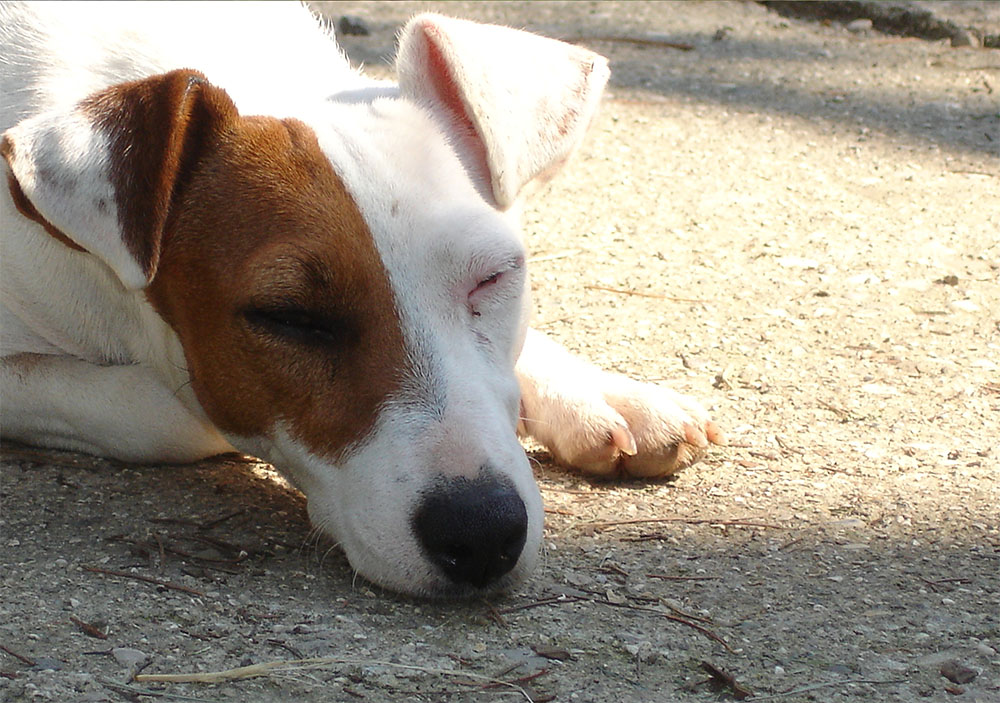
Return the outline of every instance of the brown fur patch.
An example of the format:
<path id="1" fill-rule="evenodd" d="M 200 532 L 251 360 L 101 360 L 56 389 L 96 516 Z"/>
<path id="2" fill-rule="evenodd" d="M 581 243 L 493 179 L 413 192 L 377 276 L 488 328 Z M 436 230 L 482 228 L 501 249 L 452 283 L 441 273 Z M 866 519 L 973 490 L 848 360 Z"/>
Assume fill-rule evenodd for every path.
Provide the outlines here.
<path id="1" fill-rule="evenodd" d="M 322 151 L 312 130 L 298 121 L 236 116 L 202 137 L 201 153 L 176 195 L 167 223 L 168 235 L 148 297 L 182 339 L 195 393 L 211 419 L 223 430 L 241 436 L 263 436 L 279 421 L 315 453 L 332 456 L 369 433 L 382 403 L 398 386 L 405 371 L 405 350 L 390 283 L 364 219 Z M 322 328 L 322 334 L 284 334 L 282 328 L 260 324 L 260 314 L 277 312 Z"/>
<path id="2" fill-rule="evenodd" d="M 153 277 L 158 263 L 165 225 L 172 201 L 198 157 L 205 139 L 222 124 L 236 118 L 236 108 L 224 91 L 212 85 L 199 72 L 183 69 L 145 79 L 117 85 L 97 93 L 81 103 L 81 109 L 93 119 L 96 125 L 109 139 L 111 166 L 109 176 L 115 191 L 116 206 L 124 244 L 149 279 Z"/>

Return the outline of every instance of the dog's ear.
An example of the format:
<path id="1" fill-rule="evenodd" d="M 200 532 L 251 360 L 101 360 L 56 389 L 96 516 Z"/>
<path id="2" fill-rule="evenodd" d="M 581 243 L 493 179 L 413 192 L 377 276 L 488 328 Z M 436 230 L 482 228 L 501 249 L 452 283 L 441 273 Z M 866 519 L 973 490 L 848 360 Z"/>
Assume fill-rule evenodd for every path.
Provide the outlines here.
<path id="1" fill-rule="evenodd" d="M 563 164 L 581 140 L 596 111 L 609 71 L 605 57 L 572 45 L 507 28 L 426 14 L 413 18 L 402 31 L 396 65 L 403 94 L 449 119 L 465 159 L 487 179 L 496 204 L 502 210 L 511 206 L 527 183 L 551 175 Z"/>
<path id="2" fill-rule="evenodd" d="M 47 112 L 25 120 L 3 134 L 0 151 L 9 166 L 8 182 L 11 194 L 20 212 L 42 224 L 51 234 L 73 248 L 89 252 L 107 263 L 127 288 L 142 289 L 152 280 L 157 268 L 164 231 L 173 200 L 205 144 L 222 125 L 237 116 L 236 108 L 224 91 L 209 84 L 203 75 L 187 69 L 107 88 L 66 109 Z"/>

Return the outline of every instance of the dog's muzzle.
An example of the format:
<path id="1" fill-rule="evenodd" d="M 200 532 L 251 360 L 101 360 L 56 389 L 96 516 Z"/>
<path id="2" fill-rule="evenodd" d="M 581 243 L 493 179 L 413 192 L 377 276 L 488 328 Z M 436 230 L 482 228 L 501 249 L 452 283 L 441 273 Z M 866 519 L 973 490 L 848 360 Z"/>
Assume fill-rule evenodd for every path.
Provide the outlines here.
<path id="1" fill-rule="evenodd" d="M 515 489 L 484 469 L 476 479 L 454 478 L 438 482 L 424 495 L 413 516 L 414 530 L 429 559 L 455 584 L 484 588 L 496 582 L 516 565 L 526 542 L 528 519 L 525 504 Z"/>

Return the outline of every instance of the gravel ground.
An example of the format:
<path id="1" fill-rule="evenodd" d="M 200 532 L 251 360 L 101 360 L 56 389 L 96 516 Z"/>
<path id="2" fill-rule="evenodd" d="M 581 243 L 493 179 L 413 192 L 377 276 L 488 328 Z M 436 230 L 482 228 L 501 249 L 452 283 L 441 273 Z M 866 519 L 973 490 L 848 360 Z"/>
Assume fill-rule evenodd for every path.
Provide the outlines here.
<path id="1" fill-rule="evenodd" d="M 383 73 L 396 27 L 425 6 L 574 39 L 612 58 L 613 77 L 604 109 L 577 160 L 535 202 L 526 219 L 539 327 L 605 366 L 700 396 L 727 431 L 731 442 L 673 480 L 657 483 L 594 483 L 553 469 L 544 452 L 531 448 L 548 510 L 544 564 L 521 590 L 490 602 L 430 603 L 392 596 L 354 577 L 341 553 L 310 532 L 302 500 L 265 466 L 233 457 L 182 467 L 140 467 L 5 444 L 0 463 L 0 701 L 711 701 L 731 699 L 797 701 L 1000 701 L 1000 441 L 1000 53 L 779 16 L 754 3 L 346 3 L 322 6 L 328 16 L 357 15 L 371 35 L 345 39 L 352 56 Z M 307 657 L 249 679 L 200 684 L 134 680 L 131 675 L 209 672 Z M 998 33 L 1000 4 L 914 2 L 983 34 Z"/>

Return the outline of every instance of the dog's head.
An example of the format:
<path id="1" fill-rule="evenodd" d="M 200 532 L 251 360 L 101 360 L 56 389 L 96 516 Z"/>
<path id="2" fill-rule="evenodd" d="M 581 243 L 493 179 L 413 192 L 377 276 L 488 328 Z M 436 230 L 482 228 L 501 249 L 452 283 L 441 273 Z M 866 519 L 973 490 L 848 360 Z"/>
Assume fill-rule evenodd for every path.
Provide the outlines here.
<path id="1" fill-rule="evenodd" d="M 410 22 L 402 33 L 398 63 L 399 85 L 335 94 L 285 117 L 241 115 L 228 95 L 195 71 L 181 70 L 111 87 L 68 109 L 34 116 L 5 133 L 2 151 L 10 166 L 10 189 L 20 210 L 66 244 L 104 261 L 130 295 L 145 297 L 181 344 L 193 395 L 208 418 L 238 448 L 270 460 L 307 494 L 312 521 L 341 544 L 355 568 L 374 582 L 405 592 L 446 596 L 503 587 L 525 576 L 536 559 L 542 531 L 541 498 L 515 434 L 519 405 L 515 366 L 526 324 L 527 280 L 516 210 L 526 188 L 551 174 L 568 158 L 591 120 L 608 74 L 605 59 L 585 50 L 516 31 L 424 14 Z"/>

